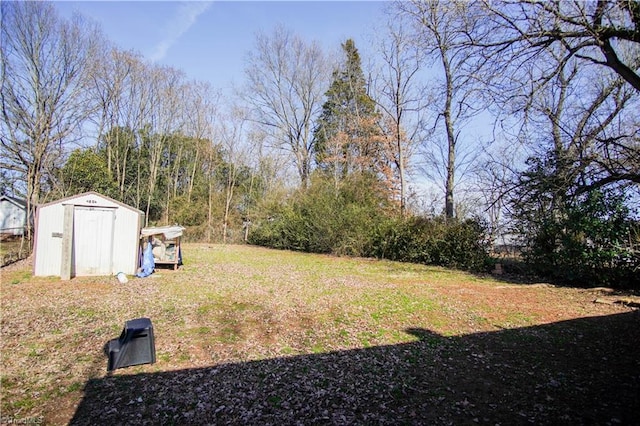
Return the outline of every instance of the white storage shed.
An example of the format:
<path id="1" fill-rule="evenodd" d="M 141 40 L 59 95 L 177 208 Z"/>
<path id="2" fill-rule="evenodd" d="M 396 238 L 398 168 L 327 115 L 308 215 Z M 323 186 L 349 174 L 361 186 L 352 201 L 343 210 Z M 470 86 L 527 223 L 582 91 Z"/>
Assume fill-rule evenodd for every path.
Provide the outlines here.
<path id="1" fill-rule="evenodd" d="M 36 217 L 36 229 L 34 247 L 34 276 L 59 276 L 63 279 L 68 279 L 73 276 L 87 276 L 110 275 L 120 272 L 131 275 L 136 273 L 139 263 L 140 231 L 144 221 L 144 212 L 95 192 L 87 192 L 38 206 Z"/>

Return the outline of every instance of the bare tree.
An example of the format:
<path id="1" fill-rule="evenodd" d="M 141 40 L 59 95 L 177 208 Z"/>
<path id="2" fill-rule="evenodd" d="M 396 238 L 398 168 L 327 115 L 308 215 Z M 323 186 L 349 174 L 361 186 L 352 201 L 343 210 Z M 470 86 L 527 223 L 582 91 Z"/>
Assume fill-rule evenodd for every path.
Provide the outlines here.
<path id="1" fill-rule="evenodd" d="M 99 109 L 94 119 L 100 144 L 97 148 L 105 151 L 108 171 L 117 184 L 120 199 L 126 201 L 127 170 L 132 159 L 136 141 L 136 132 L 142 125 L 142 115 L 145 111 L 140 97 L 147 72 L 147 67 L 140 56 L 131 52 L 125 52 L 108 45 L 102 52 L 99 65 L 92 76 L 92 93 L 99 104 Z"/>
<path id="2" fill-rule="evenodd" d="M 150 87 L 148 100 L 149 104 L 149 115 L 144 118 L 146 126 L 144 138 L 148 149 L 148 173 L 144 188 L 147 196 L 146 207 L 146 221 L 148 225 L 151 206 L 158 180 L 162 161 L 172 137 L 172 133 L 177 132 L 181 129 L 182 125 L 180 110 L 181 106 L 178 94 L 183 88 L 183 72 L 167 67 L 154 67 L 151 71 L 149 83 Z"/>
<path id="3" fill-rule="evenodd" d="M 500 61 L 505 65 L 523 65 L 534 62 L 545 70 L 537 84 L 552 79 L 572 58 L 601 68 L 607 68 L 617 74 L 638 91 L 640 91 L 640 58 L 638 54 L 640 47 L 640 4 L 633 0 L 574 0 L 560 1 L 526 0 L 493 2 L 485 0 L 485 6 L 490 13 L 485 20 L 483 34 L 474 40 L 476 45 L 483 48 L 484 55 L 493 61 Z M 549 48 L 562 45 L 564 52 L 562 60 L 551 63 L 545 63 L 544 59 Z"/>
<path id="4" fill-rule="evenodd" d="M 603 0 L 550 2 L 524 0 L 516 2 L 485 2 L 486 17 L 470 36 L 469 41 L 486 60 L 484 79 L 497 108 L 520 132 L 512 137 L 526 141 L 535 157 L 554 156 L 567 174 L 566 180 L 574 182 L 570 191 L 579 193 L 606 186 L 640 183 L 640 138 L 636 111 L 640 108 L 639 99 L 638 72 L 640 65 L 640 7 L 637 2 Z"/>
<path id="5" fill-rule="evenodd" d="M 445 213 L 447 218 L 454 218 L 454 190 L 456 182 L 456 169 L 462 164 L 459 155 L 462 132 L 465 125 L 481 108 L 477 102 L 477 68 L 482 64 L 466 45 L 469 33 L 473 32 L 478 20 L 478 15 L 475 6 L 465 1 L 444 1 L 434 0 L 426 2 L 414 0 L 406 2 L 396 2 L 396 11 L 415 31 L 415 36 L 428 56 L 434 61 L 434 69 L 440 71 L 443 79 L 438 87 L 433 87 L 434 100 L 432 104 L 436 111 L 434 130 L 438 129 L 441 120 L 446 144 L 442 145 L 436 144 L 436 150 L 431 152 L 432 164 L 438 168 L 437 148 L 442 149 L 444 168 Z"/>
<path id="6" fill-rule="evenodd" d="M 473 216 L 486 218 L 488 235 L 492 244 L 500 243 L 507 244 L 510 228 L 507 199 L 507 195 L 512 191 L 517 183 L 517 177 L 520 172 L 519 168 L 524 162 L 523 157 L 528 153 L 519 145 L 501 136 L 499 141 L 495 141 L 483 150 L 483 155 L 474 162 L 471 172 L 472 176 L 469 200 L 474 207 Z"/>
<path id="7" fill-rule="evenodd" d="M 223 242 L 227 242 L 229 225 L 231 220 L 231 210 L 240 173 L 250 153 L 252 147 L 247 142 L 247 128 L 248 120 L 246 111 L 236 106 L 230 106 L 230 110 L 226 113 L 224 118 L 220 123 L 220 137 L 221 143 L 226 160 L 226 166 L 222 172 L 224 179 L 224 198 L 223 221 L 223 228 L 222 232 Z"/>
<path id="8" fill-rule="evenodd" d="M 215 119 L 218 105 L 221 95 L 212 88 L 208 83 L 194 82 L 188 86 L 187 95 L 185 102 L 187 106 L 185 110 L 187 114 L 185 118 L 185 132 L 197 141 L 197 144 L 190 172 L 187 201 L 191 200 L 197 168 L 201 166 L 202 159 L 206 154 L 206 146 L 211 144 L 213 139 Z"/>
<path id="9" fill-rule="evenodd" d="M 421 124 L 419 114 L 424 105 L 425 95 L 419 82 L 420 72 L 424 67 L 424 52 L 416 41 L 406 30 L 401 21 L 392 20 L 388 24 L 388 32 L 379 47 L 380 53 L 384 63 L 378 77 L 375 82 L 378 106 L 384 115 L 383 119 L 390 123 L 390 128 L 386 130 L 392 150 L 391 157 L 399 182 L 400 190 L 400 211 L 403 216 L 406 210 L 407 194 L 407 164 L 420 135 Z"/>
<path id="10" fill-rule="evenodd" d="M 17 179 L 24 181 L 29 215 L 33 212 L 35 205 L 39 202 L 46 174 L 58 166 L 73 133 L 91 112 L 94 106 L 87 95 L 88 79 L 95 43 L 100 38 L 99 33 L 76 15 L 70 22 L 59 19 L 52 5 L 44 2 L 2 2 L 0 6 L 2 19 L 0 42 L 1 80 L 0 100 L 2 104 L 2 116 L 0 141 L 2 148 L 1 168 L 13 171 Z"/>
<path id="11" fill-rule="evenodd" d="M 320 110 L 324 93 L 326 89 L 330 70 L 321 48 L 317 43 L 306 43 L 300 38 L 282 27 L 277 27 L 271 35 L 259 34 L 256 38 L 255 51 L 250 53 L 246 70 L 247 84 L 245 98 L 252 107 L 256 122 L 264 126 L 265 133 L 269 135 L 275 146 L 292 154 L 302 184 L 306 185 L 310 173 L 313 156 L 313 123 Z"/>
<path id="12" fill-rule="evenodd" d="M 557 183 L 554 197 L 556 201 L 611 184 L 629 182 L 640 183 L 640 166 L 638 146 L 640 130 L 632 124 L 640 106 L 640 93 L 628 85 L 622 77 L 614 73 L 608 75 L 596 74 L 594 69 L 584 68 L 578 61 L 572 60 L 558 70 L 554 78 L 530 98 L 523 113 L 526 129 L 533 144 L 536 158 L 548 158 L 553 165 L 553 173 Z M 565 48 L 557 48 L 553 56 L 557 62 L 564 61 L 566 54 Z"/>

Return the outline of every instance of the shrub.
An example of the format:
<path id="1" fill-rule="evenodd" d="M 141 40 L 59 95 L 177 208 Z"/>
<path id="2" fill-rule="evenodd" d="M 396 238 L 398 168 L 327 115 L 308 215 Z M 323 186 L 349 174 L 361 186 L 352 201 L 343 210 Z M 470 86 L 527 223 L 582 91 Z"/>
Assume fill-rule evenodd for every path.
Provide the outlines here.
<path id="1" fill-rule="evenodd" d="M 524 234 L 528 238 L 524 256 L 525 260 L 537 274 L 547 277 L 558 282 L 584 287 L 605 286 L 625 288 L 640 288 L 640 224 L 631 218 L 629 210 L 625 205 L 624 195 L 599 191 L 593 191 L 567 204 L 560 214 L 546 216 L 530 226 L 529 232 Z"/>
<path id="2" fill-rule="evenodd" d="M 299 192 L 288 202 L 273 209 L 271 217 L 254 227 L 249 238 L 250 243 L 274 248 L 343 255 L 374 257 L 400 261 L 445 266 L 478 271 L 486 270 L 488 259 L 486 247 L 484 243 L 485 229 L 478 220 L 457 221 L 440 218 L 430 219 L 421 217 L 395 218 L 389 214 L 388 203 L 380 197 L 373 180 L 366 176 L 358 176 L 344 182 L 338 187 L 326 179 L 315 179 L 308 190 Z"/>
<path id="3" fill-rule="evenodd" d="M 395 219 L 387 221 L 376 233 L 371 240 L 370 255 L 391 260 L 444 266 L 479 271 L 486 270 L 489 261 L 485 238 L 485 229 L 479 220 L 446 220 L 442 218 L 431 219 L 415 216 L 404 219 Z"/>
<path id="4" fill-rule="evenodd" d="M 362 256 L 369 242 L 371 229 L 375 229 L 386 216 L 387 202 L 381 195 L 376 180 L 371 176 L 364 174 L 351 176 L 338 184 L 322 175 L 314 176 L 308 188 L 297 192 L 286 202 L 272 209 L 267 219 L 254 226 L 249 238 L 250 243 L 282 249 L 287 249 L 319 253 L 329 253 Z"/>

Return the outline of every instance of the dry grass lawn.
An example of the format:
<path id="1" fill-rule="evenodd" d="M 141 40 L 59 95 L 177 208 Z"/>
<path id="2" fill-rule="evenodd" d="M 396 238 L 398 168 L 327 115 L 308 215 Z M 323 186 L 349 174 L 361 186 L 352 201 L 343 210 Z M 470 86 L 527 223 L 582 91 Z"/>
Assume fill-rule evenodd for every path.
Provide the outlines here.
<path id="1" fill-rule="evenodd" d="M 640 406 L 640 316 L 636 308 L 620 304 L 593 303 L 595 299 L 613 296 L 598 291 L 539 285 L 521 285 L 444 269 L 411 264 L 274 251 L 257 247 L 187 244 L 184 249 L 184 265 L 177 271 L 161 268 L 153 276 L 120 285 L 115 277 L 80 277 L 64 283 L 57 278 L 33 278 L 28 261 L 2 268 L 1 423 L 24 422 L 52 424 L 476 424 L 637 424 Z M 118 336 L 126 319 L 150 317 L 154 325 L 157 363 L 108 371 L 103 345 Z"/>

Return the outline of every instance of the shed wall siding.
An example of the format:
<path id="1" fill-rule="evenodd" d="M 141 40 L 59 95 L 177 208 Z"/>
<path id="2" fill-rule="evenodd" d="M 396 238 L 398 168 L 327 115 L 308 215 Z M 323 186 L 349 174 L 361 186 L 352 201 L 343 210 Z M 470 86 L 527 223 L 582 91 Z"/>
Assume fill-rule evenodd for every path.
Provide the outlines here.
<path id="1" fill-rule="evenodd" d="M 96 194 L 90 193 L 48 204 L 40 207 L 38 211 L 36 238 L 36 252 L 34 266 L 34 275 L 41 276 L 59 276 L 61 269 L 62 234 L 64 222 L 64 205 L 72 205 L 83 208 L 87 207 L 99 209 L 110 208 L 114 211 L 112 248 L 111 259 L 111 274 L 122 272 L 129 274 L 135 274 L 137 268 L 139 239 L 142 213 L 132 208 L 128 208 L 116 202 L 103 198 Z M 91 235 L 91 230 L 83 229 L 83 235 Z M 83 226 L 76 222 L 74 217 L 74 226 Z M 96 236 L 100 233 L 96 231 Z"/>
<path id="2" fill-rule="evenodd" d="M 60 275 L 61 265 L 62 238 L 64 219 L 64 208 L 62 204 L 54 204 L 39 209 L 37 214 L 36 251 L 34 269 L 34 275 L 39 276 L 43 276 Z"/>

